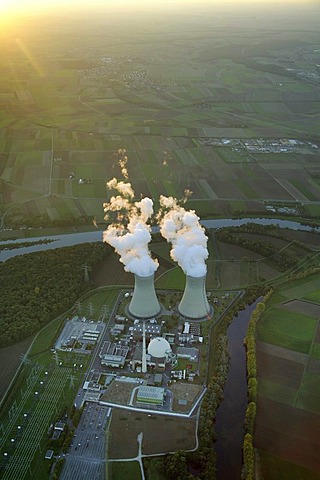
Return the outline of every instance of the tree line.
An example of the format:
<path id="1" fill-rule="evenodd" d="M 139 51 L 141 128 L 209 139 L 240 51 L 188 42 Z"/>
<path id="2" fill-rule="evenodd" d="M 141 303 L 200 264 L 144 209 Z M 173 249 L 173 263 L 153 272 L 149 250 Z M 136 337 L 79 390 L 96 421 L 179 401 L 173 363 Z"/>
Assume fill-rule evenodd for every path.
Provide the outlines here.
<path id="1" fill-rule="evenodd" d="M 265 304 L 269 299 L 273 292 L 272 288 L 264 297 L 263 302 L 258 302 L 255 309 L 252 313 L 249 322 L 247 332 L 245 339 L 246 354 L 247 374 L 248 402 L 245 415 L 244 426 L 245 434 L 243 444 L 243 466 L 241 476 L 241 480 L 254 480 L 255 476 L 255 459 L 253 442 L 254 428 L 256 413 L 257 385 L 258 387 L 257 376 L 256 353 L 256 326 L 262 315 L 265 309 Z"/>
<path id="2" fill-rule="evenodd" d="M 96 242 L 32 253 L 14 257 L 0 264 L 0 276 L 2 280 L 0 284 L 0 348 L 17 342 L 35 333 L 57 316 L 70 308 L 79 297 L 93 286 L 85 282 L 83 267 L 85 263 L 92 268 L 110 253 L 110 248 L 102 242 Z"/>
<path id="3" fill-rule="evenodd" d="M 215 235 L 218 240 L 222 242 L 239 246 L 259 254 L 264 257 L 266 261 L 282 271 L 289 269 L 296 265 L 297 261 L 302 259 L 300 255 L 297 259 L 298 254 L 287 253 L 287 250 L 283 251 L 265 240 L 256 240 L 250 239 L 240 236 L 236 227 L 217 230 Z M 304 250 L 309 251 L 305 246 L 296 241 L 292 241 Z M 263 233 L 247 229 L 245 232 L 252 233 Z"/>

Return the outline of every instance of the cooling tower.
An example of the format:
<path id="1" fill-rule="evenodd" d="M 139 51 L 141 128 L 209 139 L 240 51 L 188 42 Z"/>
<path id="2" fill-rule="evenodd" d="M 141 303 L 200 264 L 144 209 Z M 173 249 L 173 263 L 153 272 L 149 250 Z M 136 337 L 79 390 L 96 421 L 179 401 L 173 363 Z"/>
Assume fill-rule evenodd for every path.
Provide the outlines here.
<path id="1" fill-rule="evenodd" d="M 135 285 L 134 289 L 133 296 L 129 305 L 128 310 L 130 315 L 136 318 L 142 319 L 146 319 L 153 318 L 160 314 L 161 310 L 161 307 L 156 296 L 154 285 L 154 274 L 146 277 L 135 275 Z"/>
<path id="2" fill-rule="evenodd" d="M 212 315 L 212 308 L 209 304 L 207 299 L 205 286 L 206 276 L 198 277 L 192 277 L 187 274 L 185 288 L 183 296 L 178 306 L 178 312 L 183 316 L 187 318 L 194 319 L 200 319 L 205 318 Z"/>

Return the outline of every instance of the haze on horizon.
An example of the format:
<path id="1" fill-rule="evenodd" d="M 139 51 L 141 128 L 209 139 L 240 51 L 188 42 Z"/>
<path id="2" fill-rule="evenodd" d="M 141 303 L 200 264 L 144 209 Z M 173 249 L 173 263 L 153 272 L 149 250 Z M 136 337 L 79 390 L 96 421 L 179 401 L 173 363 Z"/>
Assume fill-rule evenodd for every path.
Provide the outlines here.
<path id="1" fill-rule="evenodd" d="M 152 11 L 166 9 L 172 10 L 189 8 L 196 9 L 203 7 L 216 8 L 214 7 L 230 8 L 237 10 L 246 6 L 254 9 L 277 8 L 285 6 L 305 7 L 309 5 L 315 6 L 319 6 L 318 0 L 174 0 L 164 0 L 156 3 L 149 0 L 94 0 L 90 2 L 87 0 L 68 0 L 68 2 L 61 0 L 51 0 L 44 2 L 41 0 L 0 0 L 0 10 L 1 16 L 33 13 L 46 13 L 60 9 L 64 11 L 77 8 L 85 10 L 99 8 L 129 11 L 134 10 L 145 10 Z"/>

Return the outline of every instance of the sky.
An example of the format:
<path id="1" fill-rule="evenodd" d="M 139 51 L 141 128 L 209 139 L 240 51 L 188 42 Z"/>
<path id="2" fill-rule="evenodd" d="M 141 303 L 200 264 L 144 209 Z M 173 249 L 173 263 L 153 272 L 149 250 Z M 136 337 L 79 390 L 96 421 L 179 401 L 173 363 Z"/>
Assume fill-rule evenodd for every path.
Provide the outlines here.
<path id="1" fill-rule="evenodd" d="M 320 0 L 162 0 L 157 4 L 150 0 L 69 0 L 65 1 L 61 0 L 0 0 L 0 14 L 11 13 L 27 13 L 33 11 L 47 11 L 51 9 L 64 8 L 68 7 L 79 8 L 97 6 L 113 6 L 129 8 L 137 8 L 141 7 L 148 8 L 164 7 L 181 5 L 196 6 L 202 3 L 210 6 L 221 5 L 231 5 L 238 6 L 241 4 L 260 5 L 267 6 L 273 4 L 292 4 L 302 6 L 308 4 L 317 4 Z"/>

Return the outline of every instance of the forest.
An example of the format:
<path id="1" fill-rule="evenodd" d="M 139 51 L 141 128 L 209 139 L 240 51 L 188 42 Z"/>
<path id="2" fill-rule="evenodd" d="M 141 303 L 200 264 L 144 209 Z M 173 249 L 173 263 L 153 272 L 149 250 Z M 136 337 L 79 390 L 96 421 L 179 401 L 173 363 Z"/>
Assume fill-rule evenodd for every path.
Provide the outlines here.
<path id="1" fill-rule="evenodd" d="M 96 242 L 32 253 L 14 257 L 0 264 L 0 276 L 2 280 L 0 286 L 0 348 L 17 342 L 30 335 L 35 333 L 57 316 L 70 308 L 79 297 L 86 291 L 92 288 L 92 284 L 85 281 L 83 267 L 85 263 L 92 268 L 107 256 L 110 252 L 110 248 L 101 242 Z"/>

